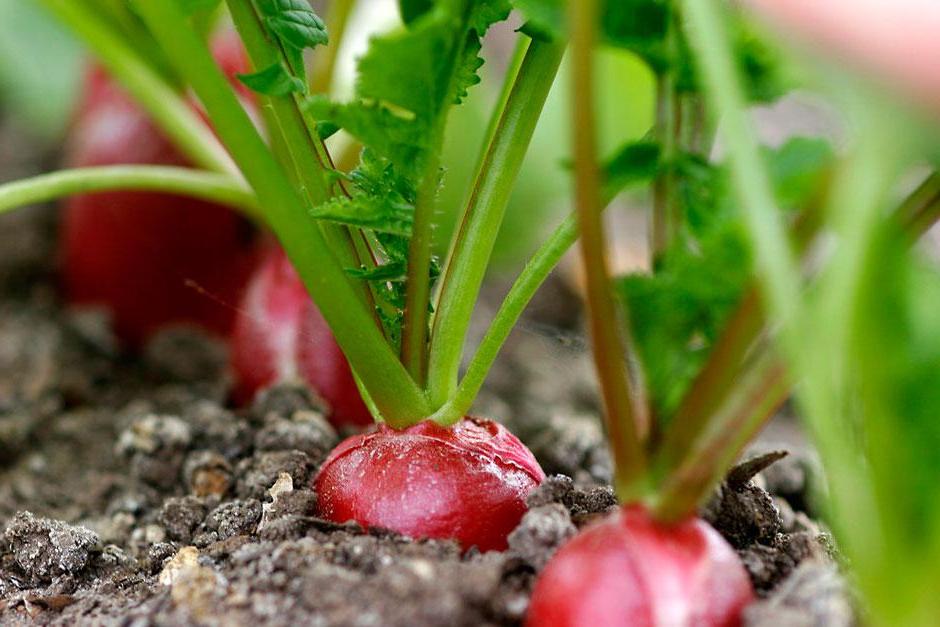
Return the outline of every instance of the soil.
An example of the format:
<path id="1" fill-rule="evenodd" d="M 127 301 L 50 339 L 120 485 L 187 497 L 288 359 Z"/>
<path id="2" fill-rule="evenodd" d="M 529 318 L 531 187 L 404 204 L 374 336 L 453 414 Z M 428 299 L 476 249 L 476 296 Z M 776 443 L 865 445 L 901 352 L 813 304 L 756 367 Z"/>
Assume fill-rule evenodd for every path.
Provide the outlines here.
<path id="1" fill-rule="evenodd" d="M 328 408 L 303 386 L 283 385 L 265 391 L 251 407 L 236 410 L 225 403 L 230 386 L 224 344 L 190 329 L 167 329 L 135 357 L 121 353 L 102 312 L 66 310 L 57 302 L 54 278 L 55 209 L 39 207 L 0 218 L 0 623 L 66 625 L 517 625 L 523 620 L 533 580 L 557 547 L 584 525 L 617 505 L 609 486 L 610 464 L 598 418 L 590 363 L 581 344 L 581 319 L 562 281 L 550 283 L 511 340 L 479 402 L 478 413 L 501 418 L 526 441 L 551 477 L 530 498 L 530 510 L 510 537 L 508 552 L 462 553 L 453 542 L 417 541 L 388 532 L 326 522 L 311 515 L 317 500 L 309 481 L 340 436 L 327 423 Z M 815 520 L 807 485 L 816 465 L 804 446 L 788 446 L 792 454 L 763 469 L 764 457 L 733 472 L 702 512 L 740 553 L 761 598 L 745 612 L 746 626 L 855 625 L 854 602 L 835 560 L 831 538 Z M 43 154 L 7 148 L 19 144 L 0 123 L 0 174 L 19 176 L 41 166 Z M 798 443 L 791 422 L 783 417 L 772 431 Z M 764 441 L 755 450 L 775 450 Z"/>

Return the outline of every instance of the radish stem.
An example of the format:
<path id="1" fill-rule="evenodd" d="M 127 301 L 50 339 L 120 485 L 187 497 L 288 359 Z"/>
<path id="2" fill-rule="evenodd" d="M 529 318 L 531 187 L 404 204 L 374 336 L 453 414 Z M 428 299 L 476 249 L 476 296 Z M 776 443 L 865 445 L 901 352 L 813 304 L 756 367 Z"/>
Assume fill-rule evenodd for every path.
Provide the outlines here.
<path id="1" fill-rule="evenodd" d="M 230 176 L 171 166 L 123 165 L 68 169 L 19 180 L 0 185 L 0 213 L 22 206 L 48 201 L 76 194 L 124 190 L 132 190 L 162 192 L 189 196 L 237 208 L 250 217 L 261 218 L 261 212 L 256 196 L 243 182 L 234 180 Z"/>

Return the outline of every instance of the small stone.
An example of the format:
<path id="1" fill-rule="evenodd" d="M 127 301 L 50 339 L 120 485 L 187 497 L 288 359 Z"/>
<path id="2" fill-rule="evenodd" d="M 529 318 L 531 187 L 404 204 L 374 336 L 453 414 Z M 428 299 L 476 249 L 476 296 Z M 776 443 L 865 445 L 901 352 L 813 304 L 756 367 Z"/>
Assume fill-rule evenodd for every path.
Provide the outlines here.
<path id="1" fill-rule="evenodd" d="M 255 531 L 261 518 L 262 512 L 262 505 L 257 499 L 247 499 L 246 500 L 230 501 L 220 505 L 210 512 L 205 521 L 206 529 L 217 532 L 219 540 L 224 540 L 237 535 L 248 535 Z"/>
<path id="2" fill-rule="evenodd" d="M 250 498 L 263 499 L 282 472 L 291 475 L 292 485 L 305 485 L 311 473 L 312 465 L 309 456 L 301 451 L 278 451 L 272 452 L 258 451 L 254 456 L 239 463 L 237 473 L 239 477 L 236 487 L 236 492 L 240 498 Z"/>
<path id="3" fill-rule="evenodd" d="M 189 425 L 178 417 L 166 415 L 149 414 L 132 422 L 130 426 L 120 434 L 116 447 L 117 453 L 130 460 L 132 474 L 142 481 L 161 488 L 168 489 L 176 485 L 179 480 L 185 452 L 191 442 L 192 436 Z"/>
<path id="4" fill-rule="evenodd" d="M 187 543 L 191 542 L 195 529 L 202 523 L 206 516 L 207 507 L 203 500 L 192 496 L 174 497 L 166 500 L 159 515 L 159 520 L 166 530 L 167 534 L 171 539 L 181 542 Z"/>
<path id="5" fill-rule="evenodd" d="M 199 552 L 194 546 L 185 546 L 178 551 L 172 558 L 167 561 L 160 573 L 158 580 L 162 585 L 169 586 L 173 585 L 179 578 L 185 570 L 199 567 L 198 560 Z"/>
<path id="6" fill-rule="evenodd" d="M 214 451 L 208 450 L 193 451 L 187 456 L 183 469 L 184 479 L 191 493 L 196 496 L 206 496 L 210 495 L 223 496 L 228 492 L 232 482 L 232 470 L 231 466 L 224 456 Z"/>
<path id="7" fill-rule="evenodd" d="M 339 442 L 336 432 L 321 413 L 308 410 L 295 411 L 289 419 L 271 414 L 264 419 L 264 426 L 255 435 L 255 449 L 262 451 L 300 450 L 307 454 L 315 465 L 319 465 Z"/>
<path id="8" fill-rule="evenodd" d="M 572 522 L 569 510 L 559 503 L 552 503 L 529 510 L 523 517 L 516 529 L 512 531 L 508 538 L 509 548 L 511 552 L 538 571 L 544 567 L 555 552 L 563 543 L 577 533 L 577 529 Z"/>
<path id="9" fill-rule="evenodd" d="M 85 528 L 69 525 L 59 521 L 36 517 L 31 512 L 18 512 L 9 523 L 3 535 L 3 541 L 0 546 L 8 546 L 14 562 L 24 575 L 36 582 L 49 582 L 61 575 L 72 575 L 80 572 L 90 563 L 93 553 L 100 550 L 100 540 L 96 534 Z"/>

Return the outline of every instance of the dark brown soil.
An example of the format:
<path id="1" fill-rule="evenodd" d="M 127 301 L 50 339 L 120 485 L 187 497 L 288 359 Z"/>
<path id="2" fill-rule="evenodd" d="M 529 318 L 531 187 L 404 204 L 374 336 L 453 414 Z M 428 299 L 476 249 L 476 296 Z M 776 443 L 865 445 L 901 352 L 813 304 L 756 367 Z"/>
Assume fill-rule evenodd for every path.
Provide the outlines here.
<path id="1" fill-rule="evenodd" d="M 577 311 L 561 283 L 554 284 L 512 340 L 479 404 L 479 412 L 504 419 L 531 447 L 552 477 L 530 498 L 530 510 L 510 538 L 510 549 L 502 553 L 460 552 L 454 543 L 416 540 L 316 519 L 310 479 L 339 437 L 324 419 L 328 409 L 302 387 L 284 386 L 267 391 L 252 407 L 236 411 L 225 404 L 229 384 L 224 346 L 189 329 L 171 329 L 156 337 L 138 358 L 119 353 L 103 314 L 65 311 L 56 301 L 52 275 L 54 211 L 40 208 L 0 219 L 0 620 L 1 624 L 240 625 L 514 625 L 523 620 L 533 579 L 557 547 L 593 519 L 615 507 L 589 363 L 581 346 Z M 762 599 L 747 610 L 747 625 L 854 625 L 851 597 L 831 557 L 832 544 L 807 511 L 807 477 L 814 465 L 799 451 L 749 479 L 742 471 L 718 490 L 702 514 L 738 549 Z M 0 152 L 0 173 L 29 170 L 6 150 Z"/>

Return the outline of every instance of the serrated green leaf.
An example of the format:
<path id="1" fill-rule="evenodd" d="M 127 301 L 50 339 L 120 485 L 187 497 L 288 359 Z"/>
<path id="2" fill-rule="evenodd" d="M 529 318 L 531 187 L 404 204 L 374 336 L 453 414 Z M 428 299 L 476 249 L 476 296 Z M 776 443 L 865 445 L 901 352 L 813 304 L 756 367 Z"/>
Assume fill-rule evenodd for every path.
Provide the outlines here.
<path id="1" fill-rule="evenodd" d="M 426 126 L 414 119 L 373 101 L 358 101 L 345 104 L 334 103 L 322 96 L 314 96 L 308 100 L 305 106 L 316 119 L 329 122 L 344 129 L 376 152 L 388 158 L 404 176 L 417 177 L 422 170 L 428 139 Z"/>
<path id="2" fill-rule="evenodd" d="M 258 0 L 258 6 L 268 28 L 273 32 L 286 44 L 298 50 L 314 47 L 328 43 L 328 37 L 325 23 L 313 10 L 307 0 Z"/>
<path id="3" fill-rule="evenodd" d="M 512 3 L 508 0 L 477 0 L 470 17 L 470 28 L 479 36 L 484 35 L 491 25 L 503 21 L 507 19 L 512 9 Z"/>
<path id="4" fill-rule="evenodd" d="M 448 51 L 454 44 L 455 26 L 452 18 L 442 11 L 436 11 L 424 17 L 410 28 L 372 39 L 368 51 L 359 61 L 356 93 L 359 98 L 369 99 L 398 108 L 413 115 L 417 119 L 427 121 L 434 119 L 445 102 Z"/>
<path id="5" fill-rule="evenodd" d="M 361 194 L 351 197 L 339 196 L 318 206 L 311 210 L 311 216 L 317 219 L 326 220 L 404 237 L 410 237 L 411 233 L 414 206 L 390 199 Z"/>
<path id="6" fill-rule="evenodd" d="M 307 89 L 306 84 L 303 80 L 291 75 L 281 63 L 275 63 L 270 66 L 252 74 L 238 74 L 236 78 L 250 89 L 261 94 L 271 96 L 285 96 L 291 93 L 306 93 Z"/>

